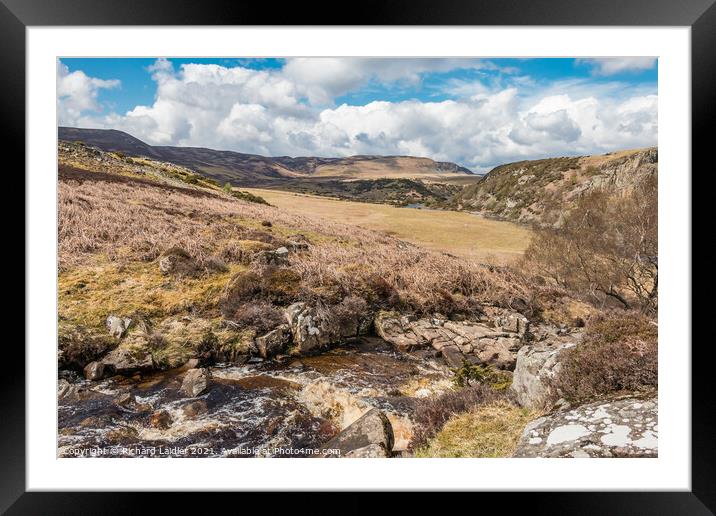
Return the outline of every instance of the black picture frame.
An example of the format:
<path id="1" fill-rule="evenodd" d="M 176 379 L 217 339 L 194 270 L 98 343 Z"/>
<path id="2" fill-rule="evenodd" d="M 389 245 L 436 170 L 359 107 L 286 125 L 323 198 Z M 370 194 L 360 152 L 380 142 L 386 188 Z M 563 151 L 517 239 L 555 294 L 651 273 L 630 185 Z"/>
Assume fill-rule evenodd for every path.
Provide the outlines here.
<path id="1" fill-rule="evenodd" d="M 4 148 L 18 150 L 24 147 L 25 125 L 25 29 L 30 26 L 101 25 L 458 25 L 690 26 L 692 38 L 692 168 L 708 172 L 714 167 L 707 161 L 711 145 L 708 128 L 716 111 L 716 6 L 713 0 L 534 0 L 445 0 L 438 2 L 428 0 L 364 1 L 348 15 L 341 15 L 338 4 L 281 3 L 210 0 L 197 1 L 181 0 L 125 0 L 118 2 L 83 0 L 0 0 L 0 61 L 2 70 L 0 104 Z M 530 513 L 571 514 L 713 514 L 716 509 L 716 463 L 714 459 L 713 390 L 710 381 L 707 339 L 702 346 L 692 346 L 692 490 L 688 492 L 595 493 L 539 493 L 509 494 L 509 503 L 498 493 L 479 494 L 480 506 L 486 509 L 493 500 L 504 506 L 519 501 L 529 504 Z M 0 375 L 0 393 L 2 413 L 0 455 L 0 510 L 12 514 L 93 514 L 130 513 L 146 507 L 147 493 L 51 493 L 25 492 L 25 353 L 18 345 L 6 345 L 4 351 L 6 367 Z M 194 495 L 166 493 L 161 495 L 164 512 L 169 512 L 175 503 L 185 509 L 207 502 Z M 355 510 L 369 510 L 371 503 L 365 498 L 356 496 L 355 503 L 343 504 Z M 683 346 L 686 351 L 691 343 L 691 335 L 685 334 L 683 342 L 665 344 Z M 24 153 L 17 152 L 17 167 L 24 167 Z M 224 495 L 212 494 L 214 504 L 225 502 Z M 314 505 L 307 510 L 323 512 Z"/>

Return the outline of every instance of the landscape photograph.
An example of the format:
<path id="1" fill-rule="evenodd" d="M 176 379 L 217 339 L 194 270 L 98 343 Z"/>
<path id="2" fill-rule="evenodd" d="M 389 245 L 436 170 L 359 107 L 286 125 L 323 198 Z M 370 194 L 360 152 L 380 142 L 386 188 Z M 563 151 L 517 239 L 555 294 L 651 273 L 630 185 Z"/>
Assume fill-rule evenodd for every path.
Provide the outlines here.
<path id="1" fill-rule="evenodd" d="M 658 59 L 652 57 L 496 58 L 334 57 L 78 58 L 57 58 L 57 381 L 57 456 L 61 458 L 591 458 L 658 458 Z"/>

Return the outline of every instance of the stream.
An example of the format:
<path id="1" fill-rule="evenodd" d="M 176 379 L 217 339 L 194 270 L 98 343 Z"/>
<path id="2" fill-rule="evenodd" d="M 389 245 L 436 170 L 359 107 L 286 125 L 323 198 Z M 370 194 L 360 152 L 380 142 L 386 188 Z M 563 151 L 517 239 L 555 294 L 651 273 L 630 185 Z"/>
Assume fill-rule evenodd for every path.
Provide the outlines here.
<path id="1" fill-rule="evenodd" d="M 186 368 L 129 377 L 117 376 L 97 382 L 89 382 L 74 374 L 61 371 L 61 377 L 70 382 L 74 395 L 60 397 L 58 401 L 58 457 L 255 457 L 308 456 L 373 407 L 382 409 L 391 421 L 395 437 L 394 451 L 406 450 L 412 433 L 411 414 L 419 398 L 434 395 L 450 388 L 452 373 L 440 360 L 424 356 L 395 352 L 390 345 L 377 338 L 364 338 L 352 344 L 314 356 L 241 365 L 218 364 L 211 368 L 212 379 L 209 390 L 196 398 L 188 398 L 179 390 Z"/>

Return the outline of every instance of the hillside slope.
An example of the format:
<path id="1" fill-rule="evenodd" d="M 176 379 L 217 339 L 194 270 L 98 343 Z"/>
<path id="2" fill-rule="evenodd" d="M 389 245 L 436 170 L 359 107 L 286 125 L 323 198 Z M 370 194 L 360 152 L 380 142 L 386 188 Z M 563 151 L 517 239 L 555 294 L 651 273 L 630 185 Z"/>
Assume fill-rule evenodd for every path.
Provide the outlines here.
<path id="1" fill-rule="evenodd" d="M 265 186 L 280 179 L 312 176 L 327 177 L 337 176 L 345 179 L 356 178 L 419 178 L 425 176 L 471 176 L 471 171 L 454 163 L 437 162 L 430 159 L 405 156 L 353 156 L 345 158 L 305 157 L 269 157 L 251 154 L 194 147 L 151 146 L 121 131 L 113 130 L 58 127 L 59 140 L 82 142 L 105 151 L 119 152 L 132 156 L 143 156 L 169 162 L 195 170 L 221 183 L 230 182 L 236 186 Z"/>
<path id="2" fill-rule="evenodd" d="M 572 207 L 576 199 L 585 192 L 597 188 L 604 188 L 620 192 L 626 192 L 648 177 L 658 173 L 658 152 L 656 147 L 589 156 L 553 158 L 512 163 L 499 166 L 490 171 L 479 183 L 467 186 L 453 198 L 451 205 L 455 208 L 525 223 L 535 223 L 539 225 L 551 225 L 558 223 L 561 214 Z"/>
<path id="3" fill-rule="evenodd" d="M 515 298 L 530 299 L 526 286 L 507 271 L 496 270 L 464 259 L 423 248 L 385 234 L 315 216 L 304 216 L 240 198 L 210 184 L 186 182 L 173 176 L 158 162 L 147 160 L 140 164 L 76 144 L 59 144 L 59 219 L 58 223 L 60 364 L 82 370 L 93 355 L 107 351 L 107 319 L 118 314 L 137 322 L 137 330 L 123 340 L 118 349 L 136 356 L 152 355 L 150 362 L 159 368 L 175 367 L 205 351 L 221 361 L 249 352 L 254 338 L 268 324 L 281 324 L 280 311 L 299 301 L 333 310 L 339 315 L 351 308 L 351 315 L 367 317 L 379 309 L 399 308 L 417 313 L 477 313 L 483 304 L 510 306 Z M 245 310 L 254 315 L 243 327 L 225 321 L 242 319 Z"/>

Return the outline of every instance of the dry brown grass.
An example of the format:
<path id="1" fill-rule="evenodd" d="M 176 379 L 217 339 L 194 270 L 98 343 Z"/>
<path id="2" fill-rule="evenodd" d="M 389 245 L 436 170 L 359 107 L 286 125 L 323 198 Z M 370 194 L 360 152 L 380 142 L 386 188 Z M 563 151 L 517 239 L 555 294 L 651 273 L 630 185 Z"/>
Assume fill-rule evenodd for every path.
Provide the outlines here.
<path id="1" fill-rule="evenodd" d="M 473 214 L 451 211 L 403 208 L 382 204 L 363 203 L 274 190 L 249 189 L 252 193 L 259 195 L 272 204 L 288 212 L 341 221 L 346 224 L 383 232 L 432 250 L 454 254 L 470 260 L 494 263 L 509 263 L 520 257 L 530 242 L 531 231 L 524 227 L 508 222 L 487 219 Z"/>
<path id="2" fill-rule="evenodd" d="M 510 305 L 515 299 L 530 300 L 531 291 L 507 270 L 488 268 L 475 262 L 418 247 L 381 233 L 320 218 L 301 215 L 276 208 L 243 202 L 218 194 L 198 194 L 195 190 L 169 189 L 146 182 L 93 180 L 60 175 L 59 188 L 59 247 L 60 269 L 63 273 L 77 274 L 77 269 L 92 267 L 99 262 L 121 265 L 155 260 L 164 251 L 174 246 L 185 249 L 200 265 L 219 258 L 231 267 L 241 262 L 248 243 L 276 248 L 300 233 L 312 243 L 310 251 L 291 255 L 291 268 L 299 274 L 304 291 L 332 302 L 353 293 L 370 301 L 397 303 L 414 310 L 426 312 L 439 311 L 471 310 L 483 303 Z M 272 221 L 272 228 L 262 227 L 261 221 Z M 110 288 L 104 295 L 113 295 Z"/>

